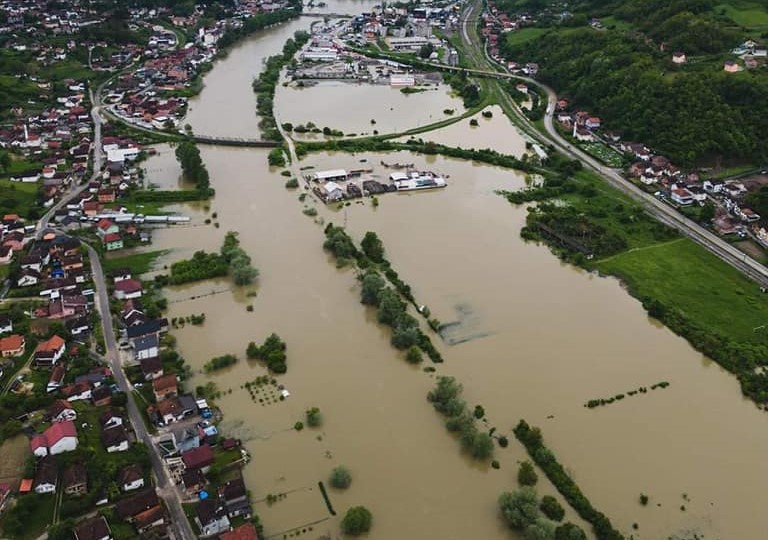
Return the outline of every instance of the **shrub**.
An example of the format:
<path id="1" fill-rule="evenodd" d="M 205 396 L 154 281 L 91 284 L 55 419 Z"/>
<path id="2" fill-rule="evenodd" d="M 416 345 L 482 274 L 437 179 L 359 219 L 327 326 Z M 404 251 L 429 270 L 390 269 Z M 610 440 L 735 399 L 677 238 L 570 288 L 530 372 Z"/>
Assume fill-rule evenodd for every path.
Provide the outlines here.
<path id="1" fill-rule="evenodd" d="M 345 515 L 341 523 L 342 531 L 346 534 L 355 536 L 369 531 L 372 524 L 372 514 L 368 509 L 362 506 L 357 506 L 349 509 Z"/>
<path id="2" fill-rule="evenodd" d="M 649 500 L 649 499 L 648 495 L 644 494 L 640 494 L 639 500 L 641 505 L 645 506 L 648 504 Z"/>
<path id="3" fill-rule="evenodd" d="M 305 412 L 307 425 L 311 427 L 319 427 L 322 423 L 322 416 L 318 407 L 313 407 Z"/>
<path id="4" fill-rule="evenodd" d="M 541 498 L 540 508 L 543 514 L 555 521 L 561 521 L 565 514 L 565 510 L 554 497 L 547 495 Z"/>
<path id="5" fill-rule="evenodd" d="M 292 178 L 287 181 L 286 180 L 285 187 L 287 189 L 295 189 L 299 187 L 299 183 L 297 179 L 296 178 Z"/>
<path id="6" fill-rule="evenodd" d="M 476 405 L 474 409 L 474 417 L 477 419 L 481 419 L 485 416 L 485 412 L 483 407 L 480 405 Z"/>
<path id="7" fill-rule="evenodd" d="M 508 438 L 505 436 L 500 436 L 498 439 L 498 443 L 500 447 L 505 448 L 508 446 Z"/>
<path id="8" fill-rule="evenodd" d="M 294 425 L 294 429 L 297 431 L 299 431 L 303 430 L 304 426 L 304 425 L 301 421 L 297 421 Z"/>
<path id="9" fill-rule="evenodd" d="M 538 477 L 531 463 L 527 460 L 520 463 L 518 474 L 518 483 L 523 486 L 533 486 L 538 482 Z"/>
<path id="10" fill-rule="evenodd" d="M 478 122 L 477 119 L 471 119 L 469 123 L 471 127 L 472 126 L 474 127 L 478 126 Z"/>
<path id="11" fill-rule="evenodd" d="M 410 363 L 417 364 L 423 362 L 423 357 L 421 351 L 418 347 L 414 345 L 409 348 L 406 354 L 406 360 Z"/>
<path id="12" fill-rule="evenodd" d="M 346 467 L 342 466 L 337 466 L 332 470 L 330 478 L 330 483 L 334 488 L 339 489 L 347 489 L 351 484 L 352 479 L 350 471 Z"/>

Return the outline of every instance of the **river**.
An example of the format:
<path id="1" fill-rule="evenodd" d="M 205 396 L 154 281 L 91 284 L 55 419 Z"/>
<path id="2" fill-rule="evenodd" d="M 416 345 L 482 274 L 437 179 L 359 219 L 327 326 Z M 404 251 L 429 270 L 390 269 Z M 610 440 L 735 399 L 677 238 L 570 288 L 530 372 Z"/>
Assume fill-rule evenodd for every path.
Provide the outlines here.
<path id="1" fill-rule="evenodd" d="M 449 186 L 441 191 L 384 195 L 375 209 L 368 200 L 338 209 L 324 207 L 310 196 L 304 204 L 318 208 L 318 217 L 303 216 L 298 190 L 286 190 L 279 169 L 268 169 L 265 150 L 200 147 L 217 193 L 207 212 L 203 206 L 187 210 L 196 226 L 156 230 L 153 249 L 173 249 L 161 265 L 186 256 L 196 249 L 217 250 L 227 230 L 236 230 L 261 273 L 256 286 L 232 292 L 226 279 L 168 290 L 169 318 L 205 312 L 206 326 L 175 330 L 180 350 L 194 370 L 191 387 L 213 380 L 225 394 L 217 401 L 225 415 L 223 428 L 241 437 L 254 458 L 244 473 L 269 536 L 311 525 L 311 538 L 338 534 L 338 517 L 331 520 L 316 486 L 339 463 L 352 470 L 353 484 L 347 492 L 330 491 L 330 499 L 341 516 L 348 506 L 363 504 L 375 514 L 370 538 L 514 539 L 497 514 L 496 499 L 500 491 L 514 489 L 517 461 L 525 458 L 524 450 L 512 437 L 508 449 L 496 448 L 500 471 L 466 459 L 425 398 L 436 376 L 407 364 L 389 344 L 388 332 L 375 323 L 375 314 L 359 303 L 359 290 L 352 270 L 338 270 L 322 248 L 322 223 L 344 224 L 358 241 L 370 229 L 383 239 L 389 259 L 417 296 L 442 322 L 457 322 L 449 336 L 454 346 L 433 338 L 447 361 L 436 372 L 458 377 L 469 405 L 483 404 L 491 424 L 507 435 L 521 417 L 541 427 L 546 441 L 592 502 L 626 534 L 653 540 L 693 529 L 711 538 L 748 539 L 764 537 L 768 522 L 762 509 L 768 440 L 767 417 L 742 397 L 736 380 L 651 319 L 615 280 L 599 278 L 561 263 L 546 247 L 524 242 L 518 235 L 527 210 L 511 206 L 493 190 L 520 188 L 526 180 L 517 172 L 434 156 L 326 153 L 310 155 L 300 164 L 321 169 L 373 167 L 376 176 L 389 174 L 380 162 L 407 162 L 448 175 Z M 285 39 L 309 23 L 303 18 L 247 40 L 210 71 L 202 94 L 193 101 L 188 121 L 199 134 L 250 136 L 258 129 L 250 83 L 264 57 L 279 51 Z M 288 342 L 288 373 L 278 378 L 292 396 L 266 405 L 253 400 L 241 385 L 267 372 L 243 357 L 248 341 L 263 341 L 273 331 Z M 165 150 L 147 163 L 149 181 L 166 187 L 178 184 L 179 171 Z M 606 397 L 665 380 L 671 386 L 592 410 L 582 406 L 588 399 Z M 235 367 L 208 377 L 198 373 L 206 360 L 229 352 L 242 358 Z M 323 412 L 324 426 L 297 432 L 291 428 L 314 405 Z M 512 149 L 524 148 L 524 141 L 503 123 L 497 127 Z M 277 101 L 286 109 L 303 94 L 279 88 Z M 553 488 L 540 473 L 539 493 L 554 494 Z M 280 492 L 288 495 L 270 506 L 262 499 Z M 202 224 L 214 211 L 219 228 Z M 651 496 L 648 507 L 638 504 L 640 492 Z M 474 139 L 466 120 L 455 126 Z M 494 130 L 495 120 L 474 129 Z"/>

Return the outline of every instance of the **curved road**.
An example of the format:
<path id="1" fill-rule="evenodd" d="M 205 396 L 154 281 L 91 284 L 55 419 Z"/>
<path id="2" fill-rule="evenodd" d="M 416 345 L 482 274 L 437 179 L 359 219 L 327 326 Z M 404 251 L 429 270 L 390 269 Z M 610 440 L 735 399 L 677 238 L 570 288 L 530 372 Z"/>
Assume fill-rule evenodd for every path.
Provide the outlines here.
<path id="1" fill-rule="evenodd" d="M 645 192 L 624 178 L 618 170 L 606 166 L 591 156 L 574 147 L 558 133 L 553 122 L 555 106 L 557 99 L 556 93 L 551 88 L 532 78 L 513 74 L 494 71 L 490 69 L 466 69 L 467 72 L 494 77 L 516 79 L 536 86 L 546 92 L 548 100 L 544 121 L 546 135 L 537 130 L 526 117 L 519 115 L 528 128 L 532 128 L 541 142 L 556 148 L 566 156 L 579 161 L 606 180 L 610 184 L 643 205 L 646 211 L 665 224 L 676 229 L 764 287 L 768 287 L 768 268 L 745 254 L 710 231 L 703 228 L 681 214 L 674 208 Z M 462 21 L 461 36 L 468 50 L 485 50 L 476 32 L 470 30 L 469 24 L 472 20 L 473 13 L 481 8 L 481 0 L 474 0 L 466 9 Z M 490 66 L 490 60 L 485 56 L 485 64 Z"/>

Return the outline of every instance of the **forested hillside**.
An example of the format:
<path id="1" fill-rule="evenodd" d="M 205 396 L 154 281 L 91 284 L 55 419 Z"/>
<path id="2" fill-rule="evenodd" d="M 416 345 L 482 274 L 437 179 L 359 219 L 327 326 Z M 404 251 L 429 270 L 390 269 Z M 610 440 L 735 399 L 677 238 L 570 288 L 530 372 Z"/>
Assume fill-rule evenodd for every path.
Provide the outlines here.
<path id="1" fill-rule="evenodd" d="M 607 28 L 597 30 L 589 26 L 570 28 L 567 20 L 533 40 L 519 42 L 512 31 L 501 45 L 502 55 L 514 61 L 533 61 L 540 64 L 539 78 L 581 107 L 601 116 L 605 127 L 623 134 L 624 138 L 643 142 L 681 164 L 690 166 L 722 158 L 726 161 L 742 160 L 762 164 L 768 156 L 768 139 L 764 135 L 768 126 L 768 69 L 763 61 L 755 68 L 736 73 L 723 72 L 723 61 L 738 59 L 729 51 L 749 38 L 762 42 L 765 34 L 758 29 L 740 26 L 725 14 L 727 9 L 707 0 L 632 0 L 621 2 L 594 1 L 582 3 L 572 18 L 603 17 Z M 683 51 L 688 57 L 687 65 L 675 66 L 671 61 L 672 51 Z"/>

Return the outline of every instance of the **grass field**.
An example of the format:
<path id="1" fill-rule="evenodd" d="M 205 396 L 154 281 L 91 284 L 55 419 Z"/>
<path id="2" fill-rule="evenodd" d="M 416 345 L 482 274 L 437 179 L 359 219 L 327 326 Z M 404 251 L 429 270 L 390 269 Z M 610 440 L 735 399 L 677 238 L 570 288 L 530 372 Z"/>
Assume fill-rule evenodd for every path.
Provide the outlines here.
<path id="1" fill-rule="evenodd" d="M 156 260 L 167 253 L 166 249 L 146 252 L 137 253 L 116 257 L 110 257 L 109 254 L 104 262 L 104 268 L 105 272 L 109 273 L 114 270 L 120 268 L 129 268 L 134 274 L 141 274 L 151 271 Z"/>
<path id="2" fill-rule="evenodd" d="M 589 154 L 611 167 L 621 167 L 622 163 L 622 156 L 612 149 L 601 143 L 595 142 L 580 143 L 579 146 Z"/>
<path id="3" fill-rule="evenodd" d="M 722 13 L 731 19 L 737 24 L 749 28 L 761 27 L 768 26 L 768 10 L 759 4 L 747 1 L 735 0 L 731 2 L 718 5 L 713 10 L 718 14 Z"/>
<path id="4" fill-rule="evenodd" d="M 768 323 L 768 297 L 759 291 L 758 286 L 731 267 L 701 247 L 686 239 L 679 240 L 628 251 L 594 264 L 600 271 L 620 277 L 629 285 L 634 295 L 653 297 L 684 312 L 690 319 L 718 333 L 746 342 L 766 342 L 766 333 L 755 333 L 752 329 Z"/>
<path id="5" fill-rule="evenodd" d="M 520 30 L 508 32 L 505 38 L 510 45 L 518 44 L 533 40 L 545 33 L 550 29 L 533 27 L 528 27 Z"/>
<path id="6" fill-rule="evenodd" d="M 600 19 L 604 27 L 613 30 L 622 31 L 626 31 L 632 29 L 632 25 L 627 22 L 617 18 L 611 16 L 609 17 L 604 17 Z"/>
<path id="7" fill-rule="evenodd" d="M 15 437 L 7 440 L 0 444 L 0 483 L 8 482 L 13 484 L 21 479 L 21 474 L 24 467 L 25 460 L 30 453 L 28 441 L 26 437 L 21 434 Z"/>
<path id="8" fill-rule="evenodd" d="M 29 216 L 31 210 L 37 206 L 37 195 L 38 185 L 35 183 L 30 183 L 12 182 L 8 180 L 0 180 L 0 214 L 15 213 L 24 218 Z"/>

